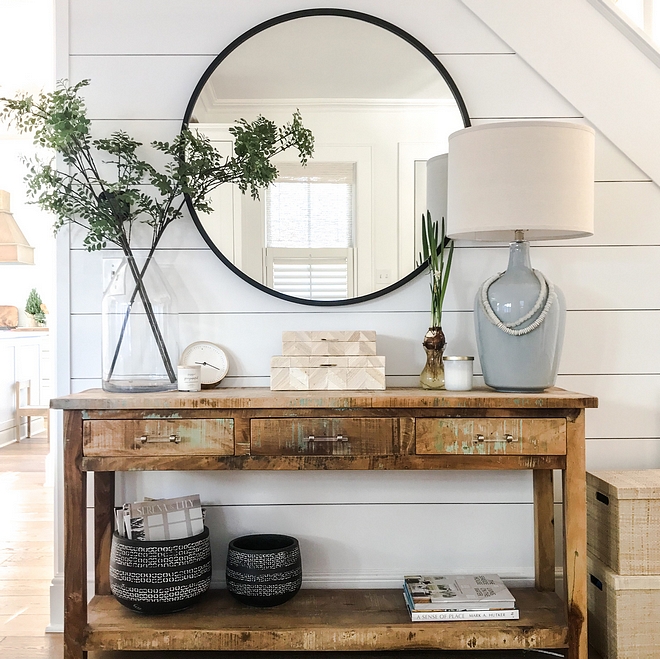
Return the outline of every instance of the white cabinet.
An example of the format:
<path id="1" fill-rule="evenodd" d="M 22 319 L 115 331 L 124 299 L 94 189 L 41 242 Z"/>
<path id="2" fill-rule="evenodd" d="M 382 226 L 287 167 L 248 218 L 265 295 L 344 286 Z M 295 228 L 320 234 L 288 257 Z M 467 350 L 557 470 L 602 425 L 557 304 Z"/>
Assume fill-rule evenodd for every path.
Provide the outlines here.
<path id="1" fill-rule="evenodd" d="M 48 330 L 21 329 L 0 331 L 0 446 L 26 436 L 27 422 L 24 418 L 19 429 L 15 425 L 15 383 L 20 380 L 31 380 L 33 384 L 32 404 L 46 404 L 50 396 L 50 355 Z M 38 432 L 44 427 L 41 419 L 35 417 L 32 421 L 33 432 Z"/>

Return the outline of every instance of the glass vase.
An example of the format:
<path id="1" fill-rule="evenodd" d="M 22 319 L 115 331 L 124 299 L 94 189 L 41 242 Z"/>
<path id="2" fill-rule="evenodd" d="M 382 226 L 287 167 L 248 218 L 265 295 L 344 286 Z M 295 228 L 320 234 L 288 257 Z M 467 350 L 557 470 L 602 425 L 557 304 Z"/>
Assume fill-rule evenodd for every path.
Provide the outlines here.
<path id="1" fill-rule="evenodd" d="M 426 353 L 426 363 L 420 375 L 420 383 L 422 388 L 427 389 L 444 389 L 445 380 L 444 373 L 443 355 L 446 343 L 444 334 L 441 327 L 430 327 L 425 336 L 422 344 Z"/>
<path id="2" fill-rule="evenodd" d="M 104 293 L 102 308 L 102 385 L 104 390 L 112 392 L 151 392 L 173 390 L 177 388 L 176 373 L 179 353 L 178 348 L 178 315 L 175 298 L 155 260 L 151 258 L 145 270 L 145 259 L 130 259 L 124 258 L 119 265 L 104 263 L 104 271 L 110 266 L 110 281 Z"/>

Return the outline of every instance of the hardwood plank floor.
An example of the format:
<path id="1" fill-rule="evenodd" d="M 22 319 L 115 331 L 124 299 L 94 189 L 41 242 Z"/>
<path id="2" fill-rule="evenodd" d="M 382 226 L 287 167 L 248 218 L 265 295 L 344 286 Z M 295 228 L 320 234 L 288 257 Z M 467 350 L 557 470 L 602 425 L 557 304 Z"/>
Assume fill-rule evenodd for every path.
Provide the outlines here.
<path id="1" fill-rule="evenodd" d="M 53 542 L 53 487 L 45 487 L 45 459 L 48 452 L 48 440 L 43 434 L 23 440 L 20 444 L 11 444 L 0 448 L 0 500 L 4 501 L 0 513 L 0 659 L 61 659 L 63 652 L 60 634 L 46 634 L 45 629 L 49 622 L 49 590 L 54 571 Z"/>
<path id="2" fill-rule="evenodd" d="M 53 489 L 45 486 L 45 458 L 49 448 L 45 437 L 37 436 L 0 448 L 0 499 L 5 503 L 0 510 L 0 659 L 63 659 L 62 634 L 46 634 L 44 630 L 49 622 L 49 591 L 53 570 Z M 220 659 L 302 659 L 300 653 L 276 652 L 174 652 L 170 653 L 134 652 L 90 652 L 88 659 Z M 496 651 L 424 652 L 385 652 L 377 654 L 378 659 L 549 659 L 565 656 L 559 651 L 538 651 L 502 652 Z M 364 652 L 336 653 L 315 653 L 305 654 L 305 659 L 373 659 L 373 654 Z M 590 653 L 590 659 L 601 659 L 594 653 Z"/>

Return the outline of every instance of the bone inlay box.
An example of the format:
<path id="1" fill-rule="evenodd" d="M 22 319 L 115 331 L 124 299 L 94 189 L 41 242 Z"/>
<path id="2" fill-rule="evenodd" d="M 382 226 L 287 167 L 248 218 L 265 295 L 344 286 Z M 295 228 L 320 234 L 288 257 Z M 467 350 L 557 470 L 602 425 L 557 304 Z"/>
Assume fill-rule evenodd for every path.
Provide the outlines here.
<path id="1" fill-rule="evenodd" d="M 321 331 L 291 332 L 283 332 L 282 342 L 283 346 L 283 355 L 290 356 L 336 355 L 376 355 L 376 331 Z"/>
<path id="2" fill-rule="evenodd" d="M 271 360 L 271 390 L 324 390 L 385 389 L 385 357 L 376 355 L 376 333 L 372 331 L 311 331 L 309 332 L 283 332 L 283 356 L 274 356 Z"/>

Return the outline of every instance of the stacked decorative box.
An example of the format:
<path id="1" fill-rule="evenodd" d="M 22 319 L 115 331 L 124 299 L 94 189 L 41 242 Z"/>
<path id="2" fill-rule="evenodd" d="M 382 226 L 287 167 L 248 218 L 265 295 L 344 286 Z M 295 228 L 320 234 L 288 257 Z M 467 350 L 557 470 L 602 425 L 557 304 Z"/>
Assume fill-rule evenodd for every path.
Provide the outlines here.
<path id="1" fill-rule="evenodd" d="M 658 659 L 660 655 L 660 470 L 643 470 L 639 471 L 606 471 L 587 474 L 588 557 L 589 581 L 588 585 L 589 641 L 600 652 L 604 659 Z"/>
<path id="2" fill-rule="evenodd" d="M 376 331 L 292 331 L 283 333 L 282 339 L 283 355 L 271 357 L 271 390 L 385 390 L 385 357 L 376 355 Z"/>

